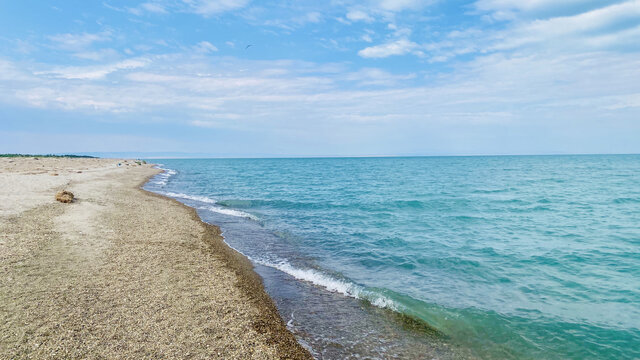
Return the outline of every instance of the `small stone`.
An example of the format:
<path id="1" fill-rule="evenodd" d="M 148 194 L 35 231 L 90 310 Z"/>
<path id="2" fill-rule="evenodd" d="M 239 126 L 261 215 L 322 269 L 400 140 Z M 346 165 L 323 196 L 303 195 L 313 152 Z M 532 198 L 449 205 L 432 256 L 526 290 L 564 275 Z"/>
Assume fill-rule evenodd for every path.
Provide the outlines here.
<path id="1" fill-rule="evenodd" d="M 64 190 L 59 192 L 58 192 L 55 197 L 57 201 L 64 203 L 70 203 L 73 201 L 74 197 L 73 193 L 72 193 L 68 191 Z"/>

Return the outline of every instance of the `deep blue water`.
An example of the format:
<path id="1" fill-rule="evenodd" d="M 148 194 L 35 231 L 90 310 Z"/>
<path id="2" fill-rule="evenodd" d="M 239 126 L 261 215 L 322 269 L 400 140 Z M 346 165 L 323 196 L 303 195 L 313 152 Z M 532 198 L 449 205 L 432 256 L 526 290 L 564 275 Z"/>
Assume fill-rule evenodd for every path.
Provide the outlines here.
<path id="1" fill-rule="evenodd" d="M 404 357 L 422 340 L 415 332 L 402 330 L 392 339 L 381 331 L 384 313 L 407 314 L 435 328 L 445 345 L 480 358 L 617 358 L 640 358 L 640 156 L 634 155 L 596 156 L 439 157 L 388 158 L 240 159 L 152 160 L 172 170 L 153 179 L 146 188 L 175 198 L 197 208 L 202 218 L 222 227 L 227 243 L 248 256 L 256 265 L 284 318 L 302 342 L 311 347 L 317 357 L 336 358 L 357 354 L 373 357 Z M 341 315 L 353 328 L 343 324 L 337 336 L 332 312 L 338 307 L 353 316 Z M 439 341 L 425 334 L 426 344 Z M 298 283 L 294 290 L 287 290 L 293 280 Z"/>

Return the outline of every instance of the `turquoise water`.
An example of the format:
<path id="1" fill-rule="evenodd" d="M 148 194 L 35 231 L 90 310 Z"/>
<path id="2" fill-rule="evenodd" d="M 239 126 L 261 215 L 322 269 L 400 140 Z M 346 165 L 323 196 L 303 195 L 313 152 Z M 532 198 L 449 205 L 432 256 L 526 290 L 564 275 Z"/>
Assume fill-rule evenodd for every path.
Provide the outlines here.
<path id="1" fill-rule="evenodd" d="M 221 226 L 230 245 L 247 255 L 256 265 L 313 287 L 314 291 L 332 294 L 323 302 L 325 318 L 332 307 L 331 302 L 349 299 L 417 318 L 438 330 L 444 339 L 480 358 L 606 358 L 627 359 L 640 358 L 640 155 L 611 156 L 425 157 L 399 158 L 235 159 L 154 160 L 170 171 L 149 182 L 147 189 L 169 195 L 198 209 L 202 217 Z M 296 334 L 320 355 L 324 344 L 311 328 Z M 381 358 L 388 355 L 383 348 L 370 350 Z"/>

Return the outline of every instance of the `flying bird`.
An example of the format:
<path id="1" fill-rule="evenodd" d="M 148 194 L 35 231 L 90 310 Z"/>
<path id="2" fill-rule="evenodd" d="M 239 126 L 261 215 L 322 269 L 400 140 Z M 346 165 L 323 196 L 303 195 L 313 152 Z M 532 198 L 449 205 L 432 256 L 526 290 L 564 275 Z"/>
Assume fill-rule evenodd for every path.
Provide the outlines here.
<path id="1" fill-rule="evenodd" d="M 246 50 L 250 47 L 255 46 L 252 44 L 250 44 L 246 46 L 245 49 Z"/>

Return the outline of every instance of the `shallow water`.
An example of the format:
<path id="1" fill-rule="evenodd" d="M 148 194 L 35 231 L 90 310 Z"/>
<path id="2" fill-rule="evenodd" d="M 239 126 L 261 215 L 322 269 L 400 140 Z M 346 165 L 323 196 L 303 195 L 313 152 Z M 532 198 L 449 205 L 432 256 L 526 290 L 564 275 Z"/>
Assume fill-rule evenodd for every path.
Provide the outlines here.
<path id="1" fill-rule="evenodd" d="M 291 330 L 321 358 L 366 357 L 403 357 L 560 358 L 640 358 L 640 155 L 612 156 L 453 157 L 389 158 L 160 160 L 164 168 L 174 170 L 157 177 L 145 186 L 150 190 L 166 194 L 197 208 L 202 218 L 222 227 L 227 243 L 252 259 Z M 435 328 L 435 332 L 406 321 L 396 314 L 405 314 Z"/>

